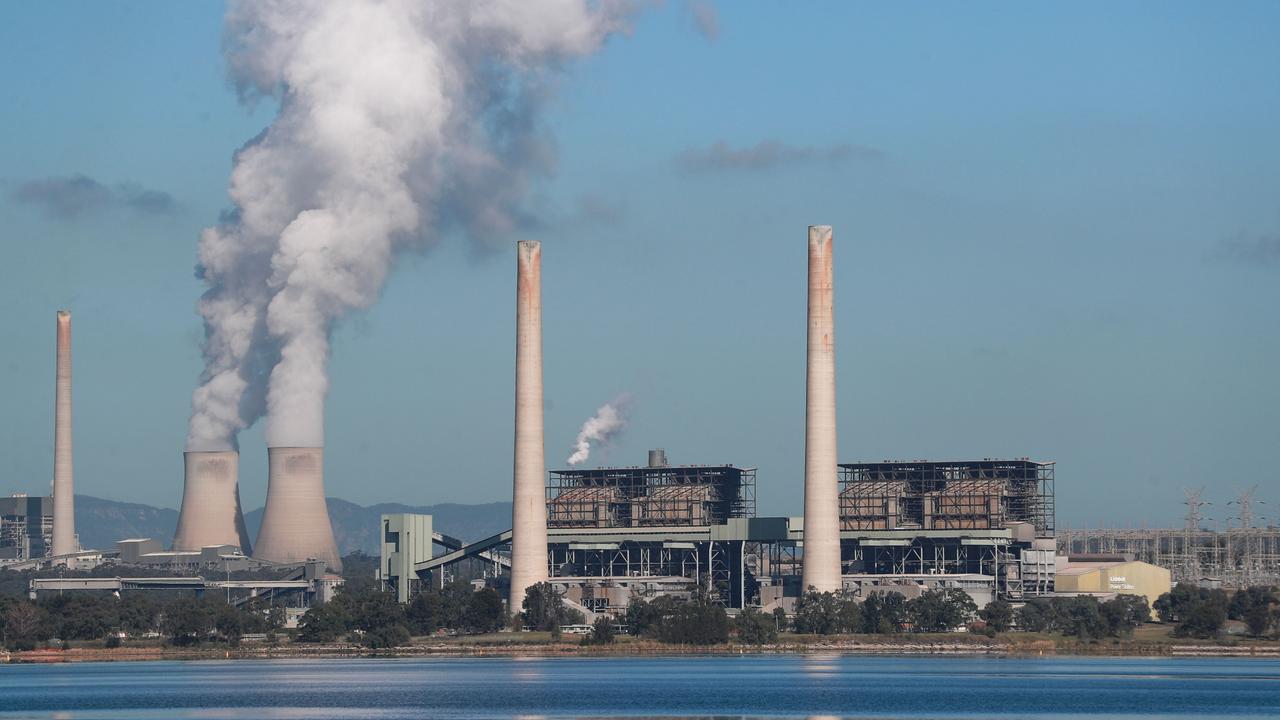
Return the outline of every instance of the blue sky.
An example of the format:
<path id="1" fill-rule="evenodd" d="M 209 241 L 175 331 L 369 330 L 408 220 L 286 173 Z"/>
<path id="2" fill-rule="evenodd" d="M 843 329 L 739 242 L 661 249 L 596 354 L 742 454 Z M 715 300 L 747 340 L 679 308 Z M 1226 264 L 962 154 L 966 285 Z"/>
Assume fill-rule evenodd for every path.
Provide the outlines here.
<path id="1" fill-rule="evenodd" d="M 631 428 L 602 458 L 611 464 L 641 463 L 647 447 L 664 446 L 672 462 L 758 466 L 762 514 L 799 513 L 803 462 L 805 225 L 835 226 L 839 427 L 841 459 L 1017 457 L 1058 460 L 1058 524 L 1176 524 L 1184 488 L 1205 485 L 1216 522 L 1231 515 L 1226 500 L 1255 483 L 1264 501 L 1280 502 L 1269 462 L 1280 439 L 1280 82 L 1280 7 L 1273 3 L 867 4 L 719 3 L 712 26 L 699 27 L 689 5 L 674 1 L 639 14 L 632 32 L 569 68 L 545 119 L 559 148 L 556 172 L 533 188 L 543 224 L 548 465 L 560 466 L 583 419 L 619 391 L 637 400 Z M 200 370 L 195 239 L 226 207 L 232 152 L 270 123 L 275 107 L 239 105 L 220 56 L 221 3 L 50 3 L 13 5 L 0 28 L 0 491 L 43 492 L 52 474 L 53 323 L 56 308 L 74 311 L 76 480 L 78 492 L 177 507 L 190 392 Z M 379 304 L 341 324 L 334 337 L 326 442 L 328 493 L 362 503 L 509 500 L 512 425 L 514 252 L 478 253 L 454 236 L 398 264 Z M 241 436 L 241 488 L 247 508 L 264 499 L 266 462 L 260 424 Z"/>

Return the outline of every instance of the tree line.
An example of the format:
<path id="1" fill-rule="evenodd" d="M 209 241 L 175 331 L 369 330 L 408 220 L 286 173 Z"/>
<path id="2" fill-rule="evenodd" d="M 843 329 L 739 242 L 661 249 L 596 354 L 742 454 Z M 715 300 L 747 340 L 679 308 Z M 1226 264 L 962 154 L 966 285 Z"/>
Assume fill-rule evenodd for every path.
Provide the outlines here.
<path id="1" fill-rule="evenodd" d="M 1229 619 L 1243 621 L 1247 631 L 1253 637 L 1264 637 L 1273 632 L 1280 631 L 1280 591 L 1271 586 L 1255 586 L 1240 590 L 1229 596 L 1224 590 L 1179 584 L 1153 602 L 1153 608 L 1162 622 L 1174 624 L 1174 636 L 1206 639 L 1218 636 Z"/>
<path id="2" fill-rule="evenodd" d="M 120 594 L 74 593 L 49 596 L 35 601 L 9 596 L 0 596 L 0 639 L 9 650 L 29 650 L 52 641 L 104 641 L 109 648 L 120 645 L 123 639 L 160 635 L 175 645 L 193 645 L 215 640 L 236 646 L 245 633 L 273 633 L 284 626 L 284 607 L 250 601 L 234 607 L 219 597 L 198 597 L 187 594 L 159 598 L 140 591 Z"/>

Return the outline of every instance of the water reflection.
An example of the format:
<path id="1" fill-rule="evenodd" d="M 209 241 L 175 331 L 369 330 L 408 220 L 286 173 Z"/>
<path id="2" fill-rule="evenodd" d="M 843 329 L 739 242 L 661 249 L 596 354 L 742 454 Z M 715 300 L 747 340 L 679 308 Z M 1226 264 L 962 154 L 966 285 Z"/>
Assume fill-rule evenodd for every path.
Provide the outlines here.
<path id="1" fill-rule="evenodd" d="M 359 720 L 468 720 L 500 718 L 526 720 L 780 720 L 833 720 L 845 718 L 1038 718 L 1212 716 L 1280 718 L 1280 661 L 1264 659 L 1182 658 L 1054 658 L 1003 660 L 980 657 L 868 657 L 817 654 L 806 656 L 739 656 L 567 658 L 453 658 L 115 663 L 0 667 L 0 719 L 102 720 L 300 718 Z"/>

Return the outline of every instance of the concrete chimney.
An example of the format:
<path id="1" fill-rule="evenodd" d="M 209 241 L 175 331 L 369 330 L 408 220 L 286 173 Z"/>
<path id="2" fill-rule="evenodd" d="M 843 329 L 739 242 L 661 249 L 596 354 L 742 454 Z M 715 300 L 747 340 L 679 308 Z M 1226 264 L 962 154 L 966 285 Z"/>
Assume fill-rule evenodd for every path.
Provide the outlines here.
<path id="1" fill-rule="evenodd" d="M 527 588 L 547 579 L 547 551 L 542 369 L 541 310 L 541 249 L 538 241 L 520 241 L 517 246 L 516 390 L 513 476 L 514 480 L 512 534 L 511 578 L 509 612 L 520 613 Z"/>
<path id="2" fill-rule="evenodd" d="M 339 572 L 342 567 L 326 506 L 323 484 L 323 447 L 272 447 L 268 449 L 269 469 L 267 499 L 254 555 L 258 559 L 279 563 L 299 562 L 314 558 L 324 561 L 332 571 Z"/>
<path id="3" fill-rule="evenodd" d="M 648 450 L 648 466 L 652 468 L 666 467 L 668 463 L 666 458 L 664 449 L 660 448 Z"/>
<path id="4" fill-rule="evenodd" d="M 71 373 L 72 369 L 71 344 L 71 316 L 69 311 L 59 310 L 57 314 L 56 338 L 55 426 L 54 453 L 52 555 L 59 556 L 74 553 L 79 550 L 75 529 L 72 436 L 72 402 Z"/>
<path id="5" fill-rule="evenodd" d="M 198 551 L 204 547 L 214 545 L 234 545 L 247 555 L 252 553 L 238 493 L 238 453 L 234 451 L 199 452 L 184 452 L 184 493 L 173 544 L 174 551 Z"/>
<path id="6" fill-rule="evenodd" d="M 808 229 L 808 322 L 804 505 L 803 588 L 827 593 L 841 589 L 841 568 L 838 505 L 834 330 L 832 268 L 832 227 L 811 225 Z"/>

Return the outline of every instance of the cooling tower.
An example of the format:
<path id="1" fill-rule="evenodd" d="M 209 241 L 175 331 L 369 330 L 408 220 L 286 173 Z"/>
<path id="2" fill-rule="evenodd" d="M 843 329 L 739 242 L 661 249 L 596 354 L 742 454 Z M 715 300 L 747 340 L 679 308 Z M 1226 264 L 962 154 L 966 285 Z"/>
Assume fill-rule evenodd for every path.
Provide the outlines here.
<path id="1" fill-rule="evenodd" d="M 234 451 L 184 452 L 184 493 L 173 544 L 174 551 L 198 551 L 204 547 L 215 545 L 234 545 L 247 555 L 252 553 L 238 494 L 238 453 Z"/>
<path id="2" fill-rule="evenodd" d="M 260 530 L 255 545 L 255 558 L 272 562 L 298 562 L 313 558 L 322 560 L 336 573 L 342 566 L 334 538 L 325 500 L 323 484 L 323 447 L 272 447 L 268 449 L 269 467 L 267 499 Z"/>
<path id="3" fill-rule="evenodd" d="M 57 315 L 54 464 L 52 549 L 51 554 L 55 556 L 74 553 L 79 550 L 76 538 L 74 514 L 74 494 L 72 448 L 71 341 L 71 317 L 69 311 L 58 311 Z"/>
<path id="4" fill-rule="evenodd" d="M 541 315 L 541 243 L 521 240 L 518 244 L 517 291 L 516 388 L 511 576 L 509 612 L 520 613 L 527 588 L 547 579 L 547 552 L 542 373 Z"/>
<path id="5" fill-rule="evenodd" d="M 832 230 L 830 226 L 809 226 L 808 231 L 808 323 L 804 506 L 803 587 L 825 592 L 840 590 L 841 574 L 838 502 L 834 332 L 832 268 Z"/>

